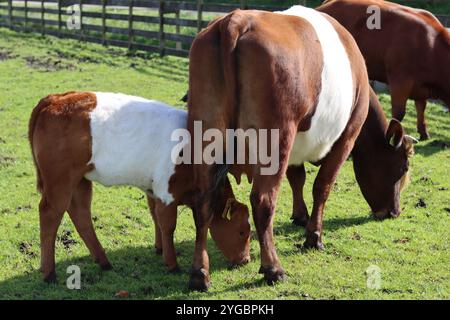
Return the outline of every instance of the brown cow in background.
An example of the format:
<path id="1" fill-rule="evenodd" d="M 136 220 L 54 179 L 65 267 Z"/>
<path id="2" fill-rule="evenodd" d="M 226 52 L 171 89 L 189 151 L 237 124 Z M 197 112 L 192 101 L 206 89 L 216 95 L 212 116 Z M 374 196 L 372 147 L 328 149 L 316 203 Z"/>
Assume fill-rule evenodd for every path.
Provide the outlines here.
<path id="1" fill-rule="evenodd" d="M 381 0 L 329 0 L 316 9 L 330 15 L 340 22 L 354 37 L 366 61 L 370 79 L 389 84 L 392 100 L 392 116 L 402 122 L 406 111 L 406 103 L 408 98 L 415 100 L 417 115 L 417 126 L 421 141 L 429 138 L 424 115 L 427 99 L 442 99 L 449 108 L 450 104 L 450 34 L 440 22 L 430 13 L 424 10 L 420 10 Z M 377 6 L 380 10 L 380 29 L 369 29 L 367 25 L 368 18 L 374 13 L 367 9 L 371 6 Z"/>

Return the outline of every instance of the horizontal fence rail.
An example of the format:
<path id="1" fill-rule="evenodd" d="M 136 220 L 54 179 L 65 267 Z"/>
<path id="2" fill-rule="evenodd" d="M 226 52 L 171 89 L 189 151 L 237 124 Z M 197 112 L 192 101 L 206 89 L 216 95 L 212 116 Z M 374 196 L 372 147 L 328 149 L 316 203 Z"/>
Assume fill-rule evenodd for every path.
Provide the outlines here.
<path id="1" fill-rule="evenodd" d="M 69 38 L 106 45 L 123 47 L 132 50 L 139 50 L 158 53 L 161 55 L 188 56 L 190 46 L 196 34 L 214 18 L 238 8 L 245 9 L 256 9 L 272 11 L 285 10 L 286 6 L 249 5 L 246 0 L 242 0 L 236 4 L 229 4 L 207 3 L 202 0 L 192 1 L 116 0 L 0 0 L 0 25 L 18 31 L 38 32 L 63 38 Z M 437 16 L 446 26 L 450 26 L 450 15 Z M 304 5 L 308 2 L 303 0 L 297 2 Z"/>

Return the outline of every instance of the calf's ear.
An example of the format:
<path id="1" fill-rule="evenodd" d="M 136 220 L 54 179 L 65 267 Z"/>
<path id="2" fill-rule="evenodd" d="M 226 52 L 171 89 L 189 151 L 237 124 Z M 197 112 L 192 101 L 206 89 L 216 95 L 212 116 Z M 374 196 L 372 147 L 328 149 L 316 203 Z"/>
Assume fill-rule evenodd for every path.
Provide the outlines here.
<path id="1" fill-rule="evenodd" d="M 395 119 L 392 119 L 386 132 L 386 141 L 397 149 L 401 147 L 403 141 L 404 133 L 403 127 L 399 121 Z"/>
<path id="2" fill-rule="evenodd" d="M 232 206 L 235 200 L 232 198 L 228 198 L 230 199 L 227 199 L 224 209 L 222 213 L 222 218 L 227 220 L 231 220 L 232 216 Z"/>

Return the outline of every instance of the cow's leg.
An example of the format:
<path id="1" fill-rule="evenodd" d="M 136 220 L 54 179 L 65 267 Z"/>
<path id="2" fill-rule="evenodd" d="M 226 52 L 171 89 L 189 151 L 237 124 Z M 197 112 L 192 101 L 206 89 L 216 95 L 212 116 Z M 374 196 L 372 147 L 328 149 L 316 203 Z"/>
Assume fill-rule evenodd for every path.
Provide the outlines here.
<path id="1" fill-rule="evenodd" d="M 164 262 L 168 269 L 169 273 L 176 273 L 180 271 L 177 263 L 176 254 L 174 243 L 173 239 L 176 226 L 177 216 L 177 206 L 173 203 L 167 206 L 163 204 L 160 200 L 156 200 L 155 212 L 161 233 L 162 247 L 162 251 Z"/>
<path id="2" fill-rule="evenodd" d="M 407 101 L 409 97 L 413 86 L 413 83 L 410 79 L 395 79 L 389 80 L 390 90 L 391 95 L 392 113 L 392 117 L 400 121 L 403 120 L 406 113 L 406 107 Z"/>
<path id="3" fill-rule="evenodd" d="M 346 128 L 325 158 L 321 161 L 321 165 L 313 186 L 313 205 L 312 214 L 306 228 L 306 240 L 304 244 L 304 248 L 310 248 L 323 249 L 322 236 L 322 230 L 323 214 L 325 203 L 336 180 L 339 171 L 345 162 L 354 146 L 355 141 L 359 134 L 362 126 L 367 116 L 367 109 L 369 104 L 368 97 L 361 92 L 357 103 Z"/>
<path id="4" fill-rule="evenodd" d="M 287 170 L 287 177 L 292 190 L 293 204 L 293 211 L 291 219 L 295 225 L 306 227 L 309 220 L 308 210 L 304 200 L 303 193 L 303 189 L 306 177 L 305 168 L 303 164 L 299 166 L 289 166 Z"/>
<path id="5" fill-rule="evenodd" d="M 155 243 L 154 245 L 156 254 L 161 255 L 163 251 L 162 246 L 162 237 L 161 230 L 158 223 L 158 219 L 156 214 L 155 211 L 155 200 L 153 200 L 148 194 L 147 196 L 147 201 L 150 213 L 154 223 L 155 237 Z"/>
<path id="6" fill-rule="evenodd" d="M 102 270 L 110 270 L 112 267 L 96 235 L 92 220 L 91 213 L 92 189 L 92 182 L 84 178 L 83 178 L 72 194 L 72 197 L 68 213 L 78 232 L 85 243 L 96 263 L 98 263 Z"/>
<path id="7" fill-rule="evenodd" d="M 41 270 L 45 282 L 56 282 L 55 261 L 55 242 L 58 228 L 64 213 L 68 208 L 72 191 L 70 189 L 67 185 L 54 185 L 48 184 L 48 186 L 44 183 L 44 189 L 39 206 L 40 218 L 40 231 L 41 253 Z"/>
<path id="8" fill-rule="evenodd" d="M 277 172 L 272 175 L 262 175 L 261 172 L 256 172 L 256 176 L 253 185 L 250 198 L 252 207 L 252 212 L 261 251 L 261 264 L 260 273 L 263 273 L 266 282 L 270 285 L 284 278 L 284 272 L 279 261 L 273 239 L 273 221 L 275 213 L 277 197 L 282 179 L 285 174 L 287 169 L 289 156 L 295 136 L 297 126 L 286 124 L 286 130 L 280 131 L 279 142 L 279 167 Z"/>
<path id="9" fill-rule="evenodd" d="M 304 244 L 305 248 L 323 249 L 322 234 L 323 210 L 324 212 L 325 203 L 335 182 L 340 169 L 349 155 L 353 146 L 353 141 L 348 141 L 340 140 L 333 148 L 332 150 L 323 161 L 313 185 L 313 200 L 314 202 L 311 217 L 306 228 L 306 240 Z"/>
<path id="10" fill-rule="evenodd" d="M 196 229 L 196 235 L 194 257 L 192 267 L 190 272 L 189 289 L 200 291 L 206 291 L 210 287 L 209 260 L 206 244 L 209 226 L 213 217 L 211 213 L 209 201 L 205 201 L 205 194 L 203 191 L 196 201 L 196 204 L 193 212 Z"/>
<path id="11" fill-rule="evenodd" d="M 425 112 L 427 101 L 425 100 L 416 100 L 415 103 L 417 114 L 417 129 L 420 135 L 420 140 L 426 140 L 430 137 L 428 132 L 427 129 L 425 117 Z"/>

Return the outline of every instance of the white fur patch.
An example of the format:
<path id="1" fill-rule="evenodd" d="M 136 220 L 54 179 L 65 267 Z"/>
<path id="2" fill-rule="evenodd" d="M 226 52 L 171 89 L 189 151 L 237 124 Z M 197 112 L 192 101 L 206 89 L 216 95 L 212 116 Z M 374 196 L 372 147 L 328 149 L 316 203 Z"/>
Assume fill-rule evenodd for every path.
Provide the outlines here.
<path id="1" fill-rule="evenodd" d="M 171 150 L 178 142 L 171 142 L 171 135 L 174 129 L 186 128 L 187 118 L 187 111 L 178 110 L 160 102 L 127 95 L 111 93 L 101 93 L 96 93 L 97 105 L 90 115 L 90 121 L 92 140 L 92 158 L 90 162 L 96 166 L 94 170 L 86 174 L 86 178 L 100 183 L 106 186 L 121 185 L 129 185 L 137 187 L 148 193 L 150 189 L 154 195 L 166 204 L 170 203 L 175 199 L 169 192 L 169 179 L 174 174 L 175 166 L 171 160 Z"/>
<path id="2" fill-rule="evenodd" d="M 315 10 L 301 6 L 294 6 L 289 9 L 278 13 L 297 16 L 306 19 L 315 29 L 318 39 L 321 44 L 323 55 L 323 68 L 321 78 L 321 89 L 315 114 L 312 118 L 310 130 L 303 132 L 299 132 L 296 137 L 289 161 L 289 165 L 298 165 L 308 161 L 317 161 L 325 157 L 344 130 L 349 120 L 353 103 L 353 82 L 351 65 L 345 48 L 341 41 L 337 32 L 332 25 L 323 14 Z"/>

